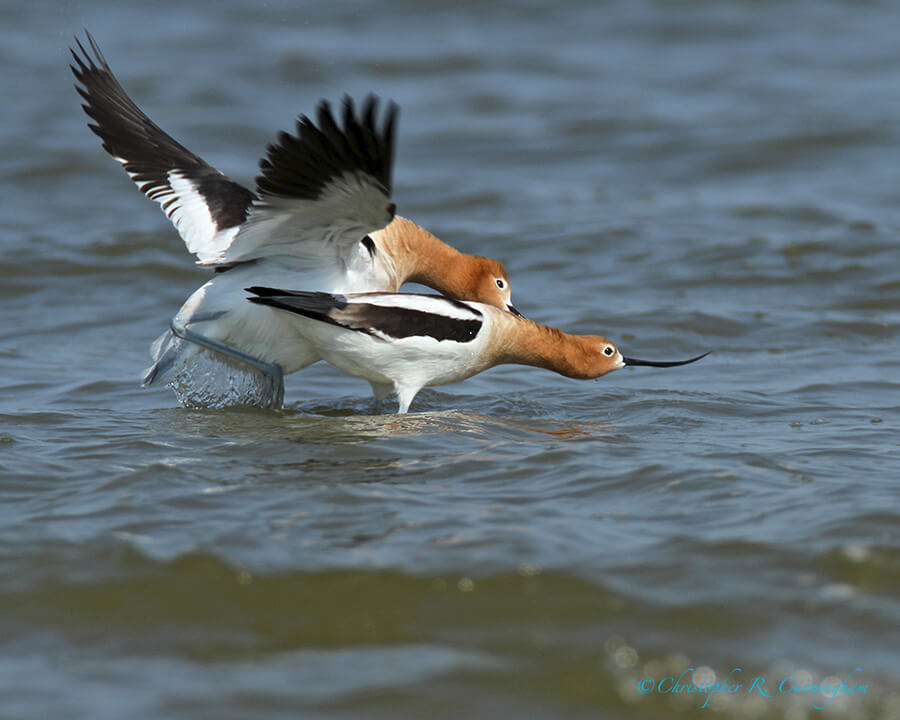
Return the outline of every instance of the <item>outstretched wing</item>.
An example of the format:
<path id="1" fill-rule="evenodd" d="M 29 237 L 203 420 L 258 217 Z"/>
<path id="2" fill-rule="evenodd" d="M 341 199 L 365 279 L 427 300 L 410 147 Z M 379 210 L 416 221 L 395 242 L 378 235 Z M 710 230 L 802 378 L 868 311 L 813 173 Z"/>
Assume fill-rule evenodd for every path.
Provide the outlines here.
<path id="1" fill-rule="evenodd" d="M 78 39 L 72 52 L 77 91 L 87 103 L 82 107 L 95 122 L 88 126 L 102 139 L 104 148 L 121 163 L 140 189 L 164 209 L 200 265 L 226 265 L 263 257 L 286 256 L 301 258 L 308 269 L 343 270 L 357 258 L 359 244 L 367 235 L 389 225 L 396 209 L 390 201 L 397 105 L 390 103 L 380 124 L 377 98 L 369 96 L 357 113 L 351 98 L 344 98 L 340 126 L 326 101 L 319 104 L 316 123 L 301 115 L 294 134 L 280 133 L 276 142 L 269 146 L 257 182 L 258 197 L 196 156 L 154 124 L 127 95 L 108 66 L 93 38 L 87 34 L 90 53 Z"/>
<path id="2" fill-rule="evenodd" d="M 345 96 L 342 105 L 342 122 L 339 126 L 327 101 L 319 103 L 316 123 L 304 115 L 298 120 L 295 134 L 280 133 L 276 142 L 269 146 L 257 182 L 258 198 L 253 204 L 247 221 L 232 242 L 206 261 L 213 264 L 228 263 L 275 255 L 294 255 L 327 265 L 346 265 L 353 248 L 369 234 L 388 226 L 397 210 L 390 200 L 397 107 L 393 102 L 388 105 L 383 122 L 378 124 L 378 99 L 370 95 L 357 113 L 352 100 Z"/>
<path id="3" fill-rule="evenodd" d="M 76 89 L 85 102 L 83 109 L 93 121 L 88 127 L 101 138 L 103 148 L 121 164 L 143 193 L 158 203 L 177 229 L 188 249 L 204 262 L 217 253 L 219 248 L 228 246 L 245 220 L 256 195 L 250 190 L 233 181 L 187 149 L 162 130 L 132 101 L 114 75 L 93 38 L 86 33 L 90 52 L 76 39 L 77 50 L 71 51 L 76 64 L 70 66 L 77 81 Z"/>
<path id="4" fill-rule="evenodd" d="M 247 290 L 256 296 L 247 299 L 254 303 L 273 307 L 390 341 L 416 337 L 429 338 L 440 341 L 469 342 L 475 339 L 484 324 L 483 314 L 470 304 L 438 296 L 414 294 L 370 293 L 343 296 L 324 293 L 280 290 L 262 287 L 252 287 Z"/>

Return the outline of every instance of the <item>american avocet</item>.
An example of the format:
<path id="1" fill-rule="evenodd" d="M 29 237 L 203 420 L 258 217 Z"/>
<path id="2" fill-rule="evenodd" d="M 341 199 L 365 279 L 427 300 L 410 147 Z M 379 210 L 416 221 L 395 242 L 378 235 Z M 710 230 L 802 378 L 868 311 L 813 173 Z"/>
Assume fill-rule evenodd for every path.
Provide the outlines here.
<path id="1" fill-rule="evenodd" d="M 503 265 L 491 259 L 462 254 L 412 222 L 396 215 L 390 196 L 397 105 L 390 103 L 379 123 L 378 101 L 370 96 L 357 113 L 351 100 L 345 97 L 340 125 L 327 102 L 319 104 L 316 122 L 301 115 L 294 135 L 281 132 L 261 162 L 256 194 L 227 177 L 161 130 L 128 96 L 112 72 L 93 38 L 87 33 L 90 54 L 76 37 L 73 70 L 86 114 L 95 122 L 89 125 L 143 193 L 160 205 L 200 264 L 216 271 L 212 278 L 189 297 L 151 351 L 155 362 L 145 376 L 144 385 L 172 378 L 198 353 L 208 349 L 259 369 L 269 379 L 268 389 L 249 404 L 280 407 L 283 397 L 283 374 L 297 371 L 320 359 L 315 347 L 291 329 L 283 314 L 246 302 L 244 288 L 250 285 L 289 286 L 331 292 L 397 291 L 406 281 L 425 284 L 450 297 L 476 300 L 516 312 L 510 302 L 510 282 Z"/>
<path id="2" fill-rule="evenodd" d="M 340 295 L 312 292 L 296 292 L 263 287 L 249 287 L 251 303 L 278 308 L 292 318 L 298 332 L 308 338 L 322 358 L 350 374 L 367 379 L 379 401 L 396 392 L 401 413 L 405 413 L 421 388 L 458 382 L 494 366 L 509 363 L 541 367 L 575 379 L 593 379 L 625 366 L 671 367 L 695 362 L 709 353 L 681 361 L 656 362 L 624 357 L 614 343 L 604 337 L 572 335 L 482 303 L 459 301 L 432 295 L 375 293 Z"/>

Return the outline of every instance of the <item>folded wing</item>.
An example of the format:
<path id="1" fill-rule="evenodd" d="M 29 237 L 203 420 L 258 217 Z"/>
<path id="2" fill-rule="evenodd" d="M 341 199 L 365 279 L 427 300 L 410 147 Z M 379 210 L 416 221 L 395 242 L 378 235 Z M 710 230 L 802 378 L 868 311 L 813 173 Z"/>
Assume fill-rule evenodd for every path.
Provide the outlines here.
<path id="1" fill-rule="evenodd" d="M 344 296 L 325 293 L 280 290 L 262 287 L 252 287 L 247 290 L 256 296 L 247 298 L 254 303 L 273 307 L 376 337 L 389 342 L 402 339 L 419 337 L 442 341 L 467 343 L 475 339 L 483 325 L 484 319 L 480 311 L 469 304 L 438 296 L 406 294 L 370 293 Z"/>

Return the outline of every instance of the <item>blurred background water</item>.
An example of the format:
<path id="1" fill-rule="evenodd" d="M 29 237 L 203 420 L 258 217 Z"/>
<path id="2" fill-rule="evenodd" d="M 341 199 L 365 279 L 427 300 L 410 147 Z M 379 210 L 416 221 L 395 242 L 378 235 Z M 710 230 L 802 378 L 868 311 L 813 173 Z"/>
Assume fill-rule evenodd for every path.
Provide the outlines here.
<path id="1" fill-rule="evenodd" d="M 741 692 L 714 695 L 704 711 L 734 717 L 900 717 L 900 439 L 898 332 L 900 325 L 900 5 L 891 2 L 638 0 L 468 3 L 454 2 L 56 2 L 0 3 L 0 180 L 3 189 L 0 331 L 0 715 L 4 718 L 499 717 L 696 718 L 704 696 L 659 692 L 656 682 L 690 668 L 685 683 L 740 678 Z M 500 259 L 511 272 L 515 304 L 530 318 L 574 332 L 606 334 L 638 358 L 681 358 L 712 348 L 714 355 L 687 368 L 625 370 L 589 383 L 526 368 L 501 367 L 459 385 L 421 392 L 410 416 L 372 416 L 368 384 L 319 365 L 289 379 L 285 411 L 180 409 L 170 391 L 140 388 L 149 343 L 204 277 L 156 205 L 142 197 L 89 131 L 72 86 L 67 47 L 87 26 L 128 91 L 157 123 L 222 171 L 249 185 L 267 142 L 320 99 L 375 92 L 402 106 L 395 184 L 399 211 L 463 250 Z M 866 694 L 833 698 L 776 691 L 783 676 L 810 683 L 847 678 L 857 668 Z M 746 691 L 759 675 L 772 696 Z"/>

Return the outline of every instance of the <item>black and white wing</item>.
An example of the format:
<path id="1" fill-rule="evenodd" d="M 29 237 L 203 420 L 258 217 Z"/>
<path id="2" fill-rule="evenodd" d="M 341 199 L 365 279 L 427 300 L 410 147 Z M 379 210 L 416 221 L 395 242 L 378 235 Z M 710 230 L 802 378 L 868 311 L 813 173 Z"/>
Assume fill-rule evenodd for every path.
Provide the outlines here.
<path id="1" fill-rule="evenodd" d="M 395 206 L 390 202 L 397 106 L 391 102 L 379 124 L 378 100 L 370 95 L 357 113 L 351 98 L 344 98 L 339 125 L 327 101 L 318 106 L 317 123 L 301 115 L 293 135 L 282 132 L 268 148 L 257 182 L 257 194 L 228 178 L 165 133 L 136 106 L 114 76 L 93 38 L 87 34 L 90 53 L 77 38 L 72 68 L 85 112 L 92 118 L 91 129 L 102 139 L 104 148 L 121 163 L 144 194 L 159 203 L 201 265 L 223 265 L 270 256 L 302 257 L 310 268 L 343 270 L 352 261 L 354 249 L 366 236 L 387 226 L 395 215 Z"/>
<path id="2" fill-rule="evenodd" d="M 253 303 L 270 306 L 324 322 L 377 337 L 388 342 L 416 337 L 467 344 L 475 339 L 484 325 L 483 313 L 470 304 L 439 296 L 395 293 L 373 293 L 342 295 L 314 292 L 289 291 L 263 287 L 253 287 L 246 289 L 256 296 L 247 298 Z"/>
<path id="3" fill-rule="evenodd" d="M 328 102 L 322 101 L 318 107 L 316 123 L 304 115 L 299 118 L 295 134 L 280 133 L 276 142 L 269 146 L 257 182 L 258 199 L 253 203 L 246 223 L 232 242 L 206 261 L 211 264 L 230 263 L 274 255 L 295 255 L 343 265 L 353 250 L 366 236 L 387 226 L 394 217 L 396 206 L 390 202 L 397 106 L 389 102 L 383 121 L 379 126 L 378 99 L 370 95 L 362 105 L 358 115 L 352 99 L 344 97 L 339 125 Z"/>
<path id="4" fill-rule="evenodd" d="M 187 149 L 162 130 L 132 101 L 114 75 L 93 38 L 87 32 L 88 52 L 80 40 L 76 39 L 77 50 L 71 51 L 76 64 L 70 66 L 77 81 L 76 89 L 85 101 L 84 110 L 93 121 L 88 127 L 101 138 L 103 148 L 121 164 L 143 193 L 158 203 L 177 229 L 189 250 L 204 263 L 217 256 L 221 249 L 229 245 L 246 219 L 256 195 L 248 189 L 233 181 Z"/>

